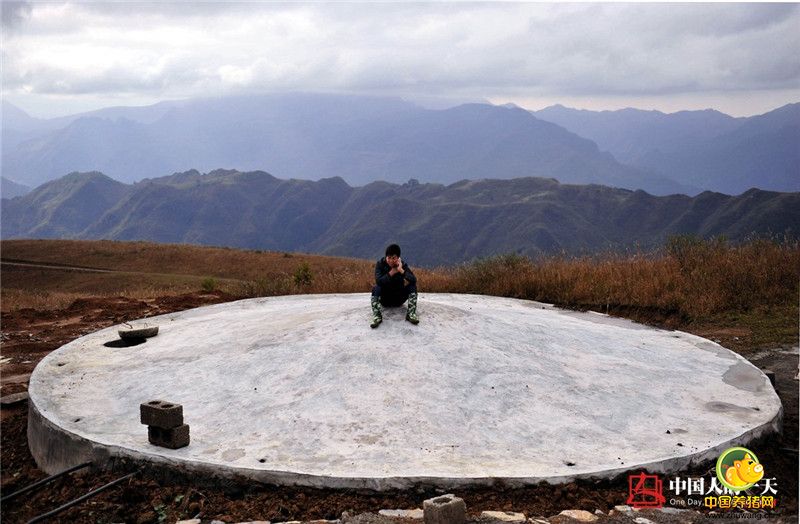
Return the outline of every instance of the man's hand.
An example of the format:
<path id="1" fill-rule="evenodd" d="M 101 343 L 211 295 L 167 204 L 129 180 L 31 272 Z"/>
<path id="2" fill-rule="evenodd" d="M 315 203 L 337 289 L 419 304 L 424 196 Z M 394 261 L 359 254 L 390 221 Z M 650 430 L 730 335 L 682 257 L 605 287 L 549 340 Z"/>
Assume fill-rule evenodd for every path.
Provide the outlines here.
<path id="1" fill-rule="evenodd" d="M 399 256 L 397 260 L 397 265 L 395 268 L 399 273 L 404 274 L 404 271 L 402 265 L 402 260 Z"/>

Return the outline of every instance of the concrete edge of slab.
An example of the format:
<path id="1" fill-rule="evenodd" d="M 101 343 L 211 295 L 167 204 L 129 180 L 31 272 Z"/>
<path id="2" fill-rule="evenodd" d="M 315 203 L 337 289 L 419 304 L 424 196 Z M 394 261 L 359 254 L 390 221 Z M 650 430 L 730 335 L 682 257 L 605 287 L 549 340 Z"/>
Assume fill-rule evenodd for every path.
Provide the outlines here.
<path id="1" fill-rule="evenodd" d="M 98 468 L 113 468 L 114 461 L 121 459 L 158 467 L 177 468 L 182 472 L 211 478 L 230 479 L 241 479 L 269 484 L 341 489 L 368 489 L 378 491 L 426 486 L 448 489 L 501 484 L 510 487 L 522 487 L 541 483 L 560 484 L 580 479 L 612 479 L 627 472 L 646 470 L 652 473 L 668 474 L 715 460 L 721 452 L 730 447 L 744 445 L 767 435 L 781 432 L 783 416 L 782 406 L 770 421 L 743 433 L 737 437 L 720 443 L 697 453 L 620 468 L 583 473 L 569 476 L 533 477 L 440 478 L 434 477 L 377 477 L 369 478 L 320 476 L 286 471 L 274 471 L 228 467 L 195 461 L 187 461 L 95 442 L 61 428 L 41 414 L 33 398 L 29 403 L 27 436 L 30 451 L 39 468 L 50 475 L 90 460 Z"/>

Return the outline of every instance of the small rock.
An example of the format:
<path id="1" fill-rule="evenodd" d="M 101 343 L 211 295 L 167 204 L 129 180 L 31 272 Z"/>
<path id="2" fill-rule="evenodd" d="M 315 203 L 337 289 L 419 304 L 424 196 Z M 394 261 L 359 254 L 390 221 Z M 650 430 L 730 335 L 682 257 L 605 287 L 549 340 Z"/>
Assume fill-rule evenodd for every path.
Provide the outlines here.
<path id="1" fill-rule="evenodd" d="M 686 509 L 675 508 L 671 507 L 663 507 L 658 509 L 660 512 L 668 514 L 679 514 L 684 513 L 690 511 Z"/>
<path id="2" fill-rule="evenodd" d="M 584 510 L 564 510 L 558 515 L 566 516 L 579 521 L 584 522 L 594 522 L 598 520 L 597 516 Z"/>
<path id="3" fill-rule="evenodd" d="M 464 524 L 466 517 L 466 506 L 464 500 L 452 494 L 446 494 L 423 501 L 423 511 L 425 524 Z"/>
<path id="4" fill-rule="evenodd" d="M 531 518 L 529 521 L 530 524 L 550 524 L 547 520 L 538 518 Z"/>
<path id="5" fill-rule="evenodd" d="M 391 518 L 414 519 L 423 519 L 424 513 L 422 509 L 416 508 L 418 509 L 404 510 L 399 509 L 391 510 L 383 509 L 379 511 L 379 515 Z"/>
<path id="6" fill-rule="evenodd" d="M 635 519 L 634 522 L 638 524 L 655 524 L 654 522 L 646 518 L 642 517 L 639 517 Z"/>
<path id="7" fill-rule="evenodd" d="M 237 523 L 238 524 L 271 524 L 271 522 L 269 521 L 249 521 L 245 522 Z"/>
<path id="8" fill-rule="evenodd" d="M 618 505 L 613 507 L 617 512 L 624 513 L 631 512 L 632 510 L 633 509 L 629 506 L 625 505 Z"/>
<path id="9" fill-rule="evenodd" d="M 15 405 L 28 400 L 29 396 L 27 392 L 18 393 L 6 395 L 0 398 L 0 405 L 7 406 Z"/>
<path id="10" fill-rule="evenodd" d="M 526 516 L 522 513 L 515 512 L 495 511 L 484 511 L 481 513 L 481 517 L 489 518 L 497 520 L 504 522 L 526 522 Z"/>
<path id="11" fill-rule="evenodd" d="M 596 509 L 594 513 L 596 515 L 600 516 L 605 514 L 602 510 L 598 509 Z"/>
<path id="12" fill-rule="evenodd" d="M 201 524 L 201 520 L 199 519 L 190 519 L 188 520 L 181 520 L 176 522 L 176 524 Z"/>

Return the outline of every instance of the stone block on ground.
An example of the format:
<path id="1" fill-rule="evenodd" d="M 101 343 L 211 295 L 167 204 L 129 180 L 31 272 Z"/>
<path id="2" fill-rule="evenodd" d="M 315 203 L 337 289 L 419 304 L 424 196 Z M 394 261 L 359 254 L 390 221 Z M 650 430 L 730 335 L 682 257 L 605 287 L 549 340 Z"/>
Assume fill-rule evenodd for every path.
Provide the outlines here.
<path id="1" fill-rule="evenodd" d="M 656 511 L 667 514 L 671 514 L 675 515 L 689 512 L 691 510 L 678 508 L 670 507 L 661 507 L 663 508 L 658 508 Z"/>
<path id="2" fill-rule="evenodd" d="M 183 410 L 182 405 L 166 401 L 158 400 L 153 400 L 140 404 L 140 419 L 141 423 L 149 426 L 154 426 L 165 429 L 178 427 L 183 425 Z"/>
<path id="3" fill-rule="evenodd" d="M 190 442 L 190 427 L 184 423 L 182 426 L 167 429 L 155 426 L 148 426 L 148 438 L 150 443 L 154 445 L 171 449 L 177 449 L 183 447 L 188 446 Z"/>
<path id="4" fill-rule="evenodd" d="M 12 406 L 23 402 L 28 400 L 29 396 L 27 392 L 22 392 L 6 395 L 0 398 L 0 405 L 5 406 Z"/>
<path id="5" fill-rule="evenodd" d="M 598 516 L 584 510 L 564 510 L 558 515 L 564 516 L 583 522 L 594 522 L 598 520 Z"/>
<path id="6" fill-rule="evenodd" d="M 452 494 L 445 494 L 431 499 L 425 500 L 423 504 L 424 524 L 464 524 L 466 517 L 466 505 L 463 499 L 456 497 Z"/>
<path id="7" fill-rule="evenodd" d="M 525 522 L 527 519 L 525 514 L 521 513 L 506 511 L 484 511 L 480 514 L 482 518 L 488 518 L 505 522 Z"/>
<path id="8" fill-rule="evenodd" d="M 424 513 L 422 509 L 416 508 L 418 509 L 404 510 L 397 509 L 391 510 L 383 509 L 379 511 L 379 515 L 386 517 L 394 518 L 409 519 L 420 519 L 420 520 L 424 518 Z"/>

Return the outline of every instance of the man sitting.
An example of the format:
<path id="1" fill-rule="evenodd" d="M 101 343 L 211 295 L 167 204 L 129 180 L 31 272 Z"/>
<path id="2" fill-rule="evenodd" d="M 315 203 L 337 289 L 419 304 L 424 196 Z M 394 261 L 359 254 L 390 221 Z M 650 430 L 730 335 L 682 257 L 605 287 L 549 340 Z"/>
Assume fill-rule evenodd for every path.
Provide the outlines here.
<path id="1" fill-rule="evenodd" d="M 401 250 L 397 244 L 391 244 L 386 249 L 385 256 L 377 261 L 375 271 L 376 284 L 372 290 L 371 303 L 373 315 L 371 327 L 376 328 L 382 321 L 382 306 L 391 307 L 399 307 L 408 299 L 406 320 L 415 325 L 419 323 L 416 310 L 417 304 L 417 289 L 416 285 L 417 279 L 407 264 L 400 259 Z"/>

